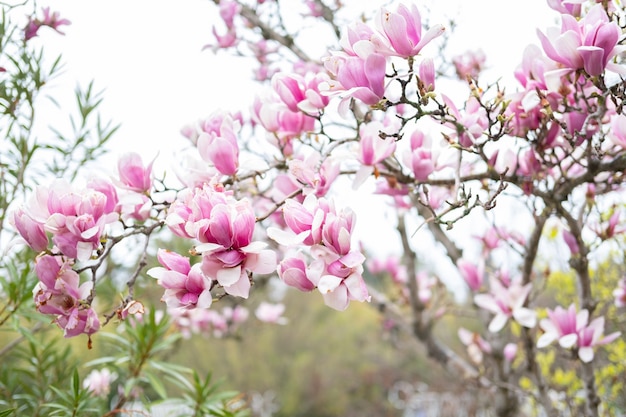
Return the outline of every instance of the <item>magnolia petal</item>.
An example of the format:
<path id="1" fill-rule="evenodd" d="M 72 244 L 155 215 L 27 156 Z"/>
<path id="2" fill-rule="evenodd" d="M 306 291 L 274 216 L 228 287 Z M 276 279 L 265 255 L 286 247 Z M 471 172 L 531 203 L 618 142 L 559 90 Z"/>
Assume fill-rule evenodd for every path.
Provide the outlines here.
<path id="1" fill-rule="evenodd" d="M 344 286 L 339 286 L 333 291 L 322 294 L 326 305 L 334 309 L 341 311 L 345 310 L 349 306 L 348 289 Z"/>
<path id="2" fill-rule="evenodd" d="M 578 351 L 578 355 L 581 360 L 586 363 L 588 363 L 592 361 L 594 357 L 594 352 L 592 347 L 580 347 Z"/>
<path id="3" fill-rule="evenodd" d="M 335 291 L 340 285 L 343 279 L 335 276 L 329 275 L 325 275 L 320 278 L 318 285 L 318 290 L 323 294 L 329 293 Z"/>
<path id="4" fill-rule="evenodd" d="M 93 243 L 89 242 L 78 242 L 76 246 L 77 254 L 76 253 L 76 258 L 80 261 L 84 261 L 89 260 L 92 254 L 94 248 L 93 247 Z"/>
<path id="5" fill-rule="evenodd" d="M 496 313 L 500 311 L 500 310 L 493 296 L 489 294 L 478 294 L 474 296 L 474 300 L 475 304 L 484 309 Z"/>
<path id="6" fill-rule="evenodd" d="M 216 278 L 220 285 L 224 287 L 228 287 L 236 283 L 240 279 L 241 275 L 241 267 L 240 265 L 230 268 L 224 268 L 216 272 Z"/>
<path id="7" fill-rule="evenodd" d="M 557 339 L 557 334 L 555 333 L 550 332 L 546 332 L 538 339 L 537 344 L 537 348 L 541 348 L 545 347 L 549 345 Z"/>
<path id="8" fill-rule="evenodd" d="M 246 260 L 245 264 L 245 268 L 255 273 L 260 274 L 267 274 L 272 273 L 276 271 L 277 261 L 277 257 L 275 252 L 271 250 L 264 250 L 257 253 L 249 254 Z"/>
<path id="9" fill-rule="evenodd" d="M 503 329 L 506 324 L 508 320 L 508 316 L 504 314 L 496 314 L 492 320 L 489 325 L 488 330 L 493 333 L 496 333 Z"/>
<path id="10" fill-rule="evenodd" d="M 250 279 L 248 277 L 246 273 L 242 273 L 239 280 L 232 285 L 224 288 L 225 292 L 231 295 L 240 297 L 246 299 L 248 298 L 251 285 Z"/>
<path id="11" fill-rule="evenodd" d="M 210 253 L 219 250 L 226 249 L 222 245 L 214 243 L 203 243 L 195 246 L 194 249 L 197 253 Z"/>
<path id="12" fill-rule="evenodd" d="M 367 179 L 374 171 L 374 167 L 370 165 L 362 165 L 358 170 L 354 178 L 352 185 L 352 189 L 355 190 L 359 188 Z"/>
<path id="13" fill-rule="evenodd" d="M 574 333 L 566 335 L 565 335 L 559 338 L 559 345 L 564 348 L 569 348 L 573 347 L 576 343 L 578 339 L 578 335 Z"/>
<path id="14" fill-rule="evenodd" d="M 282 245 L 287 246 L 293 246 L 301 244 L 306 238 L 309 234 L 308 230 L 299 234 L 295 234 L 291 231 L 287 231 L 274 227 L 268 227 L 266 231 L 268 237 L 273 240 Z"/>
<path id="15" fill-rule="evenodd" d="M 518 308 L 513 311 L 513 316 L 516 321 L 524 327 L 531 328 L 535 327 L 537 320 L 535 311 L 527 308 L 521 307 L 523 308 Z"/>

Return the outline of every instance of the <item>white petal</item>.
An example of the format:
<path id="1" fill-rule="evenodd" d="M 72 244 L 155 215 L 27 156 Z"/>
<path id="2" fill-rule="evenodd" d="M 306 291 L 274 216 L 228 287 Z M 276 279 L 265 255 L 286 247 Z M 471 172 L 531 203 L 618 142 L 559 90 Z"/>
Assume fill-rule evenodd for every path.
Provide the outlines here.
<path id="1" fill-rule="evenodd" d="M 580 349 L 579 347 L 578 355 L 581 360 L 586 363 L 590 362 L 594 357 L 593 347 L 582 347 Z"/>
<path id="2" fill-rule="evenodd" d="M 292 246 L 300 244 L 303 242 L 309 233 L 310 232 L 303 232 L 297 235 L 290 231 L 286 231 L 282 229 L 274 227 L 268 227 L 266 231 L 268 237 L 280 244 L 286 246 Z"/>
<path id="3" fill-rule="evenodd" d="M 228 287 L 236 283 L 240 279 L 241 275 L 241 266 L 237 266 L 232 268 L 225 268 L 218 271 L 216 278 L 220 285 L 224 287 Z"/>
<path id="4" fill-rule="evenodd" d="M 490 323 L 488 330 L 493 333 L 496 333 L 503 329 L 506 324 L 508 320 L 508 316 L 507 316 L 503 314 L 496 314 L 495 316 Z"/>
<path id="5" fill-rule="evenodd" d="M 578 338 L 577 334 L 573 333 L 560 337 L 559 340 L 559 345 L 564 348 L 570 348 L 575 345 L 578 339 Z"/>
<path id="6" fill-rule="evenodd" d="M 521 307 L 523 308 L 518 308 L 513 311 L 513 315 L 514 319 L 524 327 L 531 328 L 535 327 L 536 323 L 536 315 L 535 311 L 527 308 Z"/>
<path id="7" fill-rule="evenodd" d="M 330 275 L 325 275 L 320 278 L 318 285 L 318 289 L 322 294 L 329 293 L 337 289 L 337 287 L 342 283 L 342 279 L 338 277 Z"/>
<path id="8" fill-rule="evenodd" d="M 550 332 L 546 332 L 539 338 L 537 342 L 537 346 L 538 348 L 542 348 L 547 346 L 551 344 L 553 341 L 557 339 L 557 335 L 554 333 Z"/>

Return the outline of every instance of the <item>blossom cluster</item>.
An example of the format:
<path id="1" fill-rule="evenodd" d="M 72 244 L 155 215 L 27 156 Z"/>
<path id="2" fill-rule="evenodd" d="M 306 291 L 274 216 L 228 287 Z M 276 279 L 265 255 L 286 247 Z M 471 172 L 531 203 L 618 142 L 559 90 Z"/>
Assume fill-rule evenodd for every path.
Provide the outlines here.
<path id="1" fill-rule="evenodd" d="M 95 294 L 96 275 L 83 283 L 77 270 L 94 265 L 116 238 L 116 226 L 135 221 L 142 222 L 150 215 L 152 203 L 147 194 L 152 186 L 151 164 L 145 167 L 139 154 L 129 153 L 119 159 L 118 178 L 95 178 L 87 182 L 85 187 L 79 188 L 62 179 L 56 180 L 48 186 L 39 186 L 30 200 L 13 212 L 12 223 L 26 244 L 38 253 L 35 270 L 39 281 L 33 291 L 36 308 L 42 313 L 54 316 L 56 322 L 64 331 L 66 338 L 84 333 L 90 335 L 97 331 L 101 325 L 98 316 L 91 304 Z"/>

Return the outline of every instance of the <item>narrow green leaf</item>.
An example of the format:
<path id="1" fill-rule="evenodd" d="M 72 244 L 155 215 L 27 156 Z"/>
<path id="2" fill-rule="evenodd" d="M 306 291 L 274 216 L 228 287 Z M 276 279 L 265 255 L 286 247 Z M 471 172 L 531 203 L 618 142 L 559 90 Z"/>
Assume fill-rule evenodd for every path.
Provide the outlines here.
<path id="1" fill-rule="evenodd" d="M 153 374 L 145 371 L 144 376 L 147 378 L 150 385 L 155 391 L 159 396 L 162 400 L 167 398 L 167 393 L 164 385 L 162 381 L 157 377 Z"/>
<path id="2" fill-rule="evenodd" d="M 1 411 L 0 412 L 0 417 L 7 417 L 15 412 L 16 409 L 14 408 L 10 408 L 12 409 L 8 409 Z"/>
<path id="3" fill-rule="evenodd" d="M 74 371 L 72 379 L 73 387 L 75 398 L 79 398 L 78 397 L 80 393 L 80 380 L 77 368 L 74 368 Z"/>

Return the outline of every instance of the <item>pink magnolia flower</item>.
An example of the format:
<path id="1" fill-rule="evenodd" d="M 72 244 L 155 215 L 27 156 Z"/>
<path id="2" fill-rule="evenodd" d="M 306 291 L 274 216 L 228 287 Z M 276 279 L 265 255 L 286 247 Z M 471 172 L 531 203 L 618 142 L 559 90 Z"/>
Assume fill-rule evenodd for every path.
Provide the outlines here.
<path id="1" fill-rule="evenodd" d="M 283 316 L 285 309 L 285 305 L 281 303 L 274 304 L 266 302 L 261 302 L 255 311 L 255 316 L 261 321 L 267 323 L 273 323 L 282 325 L 287 324 L 288 320 Z"/>
<path id="2" fill-rule="evenodd" d="M 362 164 L 356 174 L 353 184 L 353 188 L 358 188 L 374 171 L 375 165 L 381 162 L 393 154 L 396 148 L 396 142 L 393 137 L 382 138 L 380 133 L 386 130 L 381 122 L 376 121 L 360 125 L 359 132 L 358 161 Z"/>
<path id="3" fill-rule="evenodd" d="M 47 249 L 49 241 L 43 224 L 34 220 L 32 216 L 27 211 L 22 208 L 18 208 L 13 214 L 12 222 L 20 235 L 33 250 L 39 252 Z"/>
<path id="4" fill-rule="evenodd" d="M 457 266 L 461 275 L 472 291 L 477 291 L 481 288 L 484 278 L 484 264 L 482 263 L 476 264 L 466 259 L 459 259 Z"/>
<path id="5" fill-rule="evenodd" d="M 202 254 L 202 272 L 208 277 L 217 281 L 228 294 L 247 298 L 250 290 L 250 273 L 266 274 L 274 271 L 276 267 L 276 255 L 272 250 L 266 249 L 267 243 L 252 240 L 256 219 L 249 200 L 236 200 L 230 192 L 225 192 L 219 184 L 206 184 L 205 186 L 183 194 L 171 206 L 175 209 L 167 215 L 166 222 L 174 232 L 184 237 L 193 237 L 201 243 L 195 247 L 196 252 Z"/>
<path id="6" fill-rule="evenodd" d="M 348 56 L 334 55 L 326 59 L 325 64 L 327 70 L 334 75 L 336 81 L 330 81 L 328 84 L 328 94 L 340 94 L 343 98 L 343 102 L 346 103 L 348 98 L 353 97 L 368 105 L 372 106 L 377 104 L 383 99 L 385 91 L 385 75 L 387 60 L 383 55 L 374 52 L 363 59 L 356 56 Z"/>
<path id="7" fill-rule="evenodd" d="M 210 292 L 212 285 L 212 280 L 201 272 L 201 264 L 195 264 L 191 267 L 189 258 L 180 255 L 174 252 L 168 251 L 160 248 L 157 254 L 157 258 L 162 266 L 152 268 L 146 273 L 156 279 L 158 284 L 165 288 L 165 292 L 162 298 L 169 308 L 183 308 L 187 309 L 196 308 L 207 308 L 211 306 L 212 302 L 212 295 Z"/>
<path id="8" fill-rule="evenodd" d="M 485 64 L 486 56 L 482 50 L 479 49 L 474 51 L 468 51 L 462 54 L 454 56 L 452 59 L 453 64 L 457 75 L 460 80 L 465 81 L 469 78 L 472 79 L 477 79 Z"/>
<path id="9" fill-rule="evenodd" d="M 424 95 L 423 94 L 435 91 L 435 78 L 436 74 L 434 65 L 434 61 L 430 58 L 425 58 L 420 62 L 418 71 L 419 81 L 420 94 Z"/>
<path id="10" fill-rule="evenodd" d="M 277 270 L 279 276 L 283 282 L 292 287 L 294 287 L 303 292 L 309 292 L 316 288 L 316 283 L 319 282 L 321 271 L 316 271 L 308 266 L 303 256 L 298 254 L 297 256 L 286 258 L 279 263 Z"/>
<path id="11" fill-rule="evenodd" d="M 112 383 L 117 379 L 117 375 L 115 372 L 111 372 L 108 368 L 104 368 L 101 370 L 94 369 L 87 375 L 83 381 L 83 387 L 88 390 L 94 395 L 97 396 L 106 397 L 109 393 Z"/>
<path id="12" fill-rule="evenodd" d="M 240 127 L 239 121 L 233 116 L 226 114 L 216 113 L 203 123 L 203 132 L 198 136 L 196 145 L 199 153 L 203 160 L 212 164 L 221 173 L 225 175 L 233 175 L 237 172 L 239 165 L 239 148 L 236 133 Z"/>
<path id="13" fill-rule="evenodd" d="M 42 8 L 43 14 L 43 19 L 39 19 L 37 18 L 33 19 L 31 18 L 27 24 L 24 30 L 24 38 L 26 41 L 38 35 L 38 31 L 41 27 L 45 26 L 49 27 L 54 30 L 60 34 L 65 34 L 59 30 L 59 27 L 63 25 L 68 25 L 72 23 L 68 20 L 60 17 L 59 13 L 57 12 L 50 13 L 49 7 Z"/>
<path id="14" fill-rule="evenodd" d="M 626 115 L 622 114 L 612 116 L 610 126 L 610 132 L 608 136 L 614 144 L 622 148 L 626 149 Z"/>
<path id="15" fill-rule="evenodd" d="M 98 331 L 100 327 L 100 323 L 94 310 L 83 301 L 90 295 L 92 288 L 92 281 L 87 281 L 81 285 L 79 275 L 72 269 L 68 260 L 58 256 L 44 255 L 36 259 L 35 271 L 40 281 L 33 290 L 33 294 L 35 305 L 38 311 L 44 314 L 54 315 L 56 324 L 63 329 L 65 337 L 73 337 L 83 333 L 90 335 Z"/>
<path id="16" fill-rule="evenodd" d="M 452 127 L 453 131 L 449 136 L 453 139 L 457 138 L 459 144 L 463 147 L 470 147 L 482 136 L 484 131 L 487 127 L 488 123 L 485 111 L 480 105 L 478 100 L 470 98 L 466 103 L 463 113 L 460 112 L 449 97 L 442 95 L 444 101 L 449 111 L 451 116 L 455 119 L 456 123 L 447 123 L 448 126 Z"/>
<path id="17" fill-rule="evenodd" d="M 394 282 L 400 284 L 405 284 L 408 280 L 408 276 L 406 268 L 400 261 L 398 257 L 390 256 L 383 259 L 369 259 L 366 264 L 370 273 L 375 274 L 388 273 Z"/>
<path id="18" fill-rule="evenodd" d="M 296 157 L 288 161 L 289 174 L 301 183 L 306 185 L 304 191 L 304 195 L 313 192 L 318 196 L 324 196 L 340 173 L 340 164 L 331 158 L 327 158 L 321 161 L 321 155 L 317 152 L 313 152 L 303 159 Z"/>
<path id="19" fill-rule="evenodd" d="M 619 73 L 626 73 L 625 69 L 609 61 L 624 48 L 617 46 L 621 35 L 621 30 L 617 24 L 609 19 L 601 4 L 596 4 L 582 19 L 578 20 L 572 15 L 566 14 L 561 15 L 562 23 L 561 28 L 549 28 L 546 34 L 540 31 L 537 32 L 546 55 L 555 61 L 562 64 L 568 71 L 583 69 L 591 76 L 601 75 L 606 68 Z"/>
<path id="20" fill-rule="evenodd" d="M 100 240 L 106 225 L 118 220 L 119 214 L 107 211 L 111 205 L 107 204 L 107 195 L 89 188 L 82 190 L 74 190 L 67 181 L 57 180 L 49 187 L 38 187 L 34 198 L 26 205 L 25 210 L 33 221 L 42 225 L 47 233 L 52 234 L 52 241 L 61 253 L 71 258 L 82 260 L 86 260 L 92 255 L 92 251 L 100 246 Z M 43 245 L 42 236 L 35 231 L 37 225 L 26 223 L 27 219 L 22 217 L 18 222 L 23 222 L 22 226 L 28 226 L 23 237 L 31 240 L 36 236 L 38 240 L 37 245 Z"/>
<path id="21" fill-rule="evenodd" d="M 510 363 L 514 360 L 517 355 L 518 351 L 518 345 L 515 343 L 507 343 L 503 349 L 503 355 L 506 361 Z"/>
<path id="22" fill-rule="evenodd" d="M 575 17 L 580 17 L 582 9 L 582 4 L 586 0 L 547 0 L 548 6 L 553 9 L 563 14 L 569 14 Z"/>
<path id="23" fill-rule="evenodd" d="M 345 310 L 351 300 L 363 302 L 371 300 L 368 291 L 362 276 L 364 257 L 360 251 L 352 250 L 351 243 L 351 234 L 355 219 L 354 214 L 351 210 L 345 209 L 337 214 L 333 211 L 328 213 L 322 227 L 322 244 L 318 244 L 312 247 L 311 251 L 314 258 L 322 260 L 325 265 L 325 269 L 317 284 L 318 289 L 322 294 L 327 305 L 338 310 Z"/>
<path id="24" fill-rule="evenodd" d="M 468 354 L 470 358 L 474 363 L 478 364 L 482 363 L 483 359 L 483 354 L 486 353 L 488 354 L 492 352 L 491 345 L 485 340 L 477 333 L 473 332 L 462 327 L 458 329 L 458 336 L 462 343 L 466 346 Z"/>
<path id="25" fill-rule="evenodd" d="M 284 206 L 285 222 L 290 230 L 286 232 L 276 228 L 268 228 L 267 233 L 270 238 L 281 244 L 292 245 L 304 244 L 309 245 L 311 254 L 314 260 L 309 268 L 303 260 L 293 260 L 280 265 L 278 269 L 283 278 L 288 273 L 287 278 L 292 281 L 294 286 L 307 290 L 313 285 L 321 292 L 327 305 L 338 310 L 345 310 L 351 301 L 368 301 L 370 297 L 362 276 L 364 257 L 360 251 L 352 249 L 351 234 L 355 219 L 353 211 L 347 209 L 337 212 L 332 203 L 322 198 L 318 199 L 312 193 L 305 198 L 304 203 L 292 202 Z"/>
<path id="26" fill-rule="evenodd" d="M 492 332 L 498 332 L 505 326 L 509 318 L 512 318 L 522 326 L 530 328 L 534 327 L 536 323 L 536 313 L 530 309 L 523 306 L 532 288 L 531 282 L 523 286 L 519 283 L 514 281 L 506 288 L 499 279 L 492 279 L 490 282 L 490 293 L 486 294 L 476 294 L 473 301 L 480 307 L 495 314 L 487 329 Z"/>
<path id="27" fill-rule="evenodd" d="M 403 153 L 403 162 L 412 169 L 414 177 L 418 181 L 426 181 L 430 175 L 445 168 L 454 166 L 455 162 L 456 151 L 447 144 L 442 144 L 433 140 L 432 136 L 426 135 L 422 130 L 416 130 L 411 134 L 410 141 L 410 152 Z"/>
<path id="28" fill-rule="evenodd" d="M 352 251 L 345 255 L 340 255 L 332 251 L 328 251 L 326 247 L 318 245 L 314 248 L 317 251 L 316 255 L 323 259 L 326 266 L 326 273 L 320 277 L 317 287 L 324 299 L 326 305 L 337 310 L 345 310 L 348 306 L 350 301 L 354 301 L 365 302 L 371 299 L 362 276 L 363 269 L 362 264 L 365 259 L 361 253 L 356 251 Z"/>
<path id="29" fill-rule="evenodd" d="M 277 73 L 272 78 L 272 87 L 291 112 L 296 112 L 301 111 L 310 115 L 318 115 L 321 110 L 325 108 L 329 101 L 328 97 L 321 94 L 319 87 L 321 83 L 328 83 L 329 77 L 323 73 L 319 73 L 312 76 L 305 77 L 297 74 L 289 74 Z"/>
<path id="30" fill-rule="evenodd" d="M 154 160 L 147 165 L 149 166 L 144 166 L 141 156 L 138 153 L 130 152 L 121 156 L 118 162 L 118 171 L 121 182 L 126 189 L 140 193 L 146 193 L 150 191 L 152 184 L 152 167 Z"/>
<path id="31" fill-rule="evenodd" d="M 406 58 L 418 55 L 424 46 L 440 35 L 444 33 L 444 27 L 438 24 L 433 26 L 423 35 L 422 30 L 421 16 L 415 4 L 412 4 L 409 8 L 403 4 L 399 4 L 396 12 L 391 12 L 383 8 L 379 12 L 377 22 L 377 26 L 388 42 L 390 47 L 388 53 Z"/>
<path id="32" fill-rule="evenodd" d="M 613 292 L 613 296 L 615 297 L 615 301 L 614 302 L 616 307 L 620 308 L 626 306 L 626 277 L 623 277 L 619 282 L 617 287 Z"/>
<path id="33" fill-rule="evenodd" d="M 293 154 L 293 148 L 290 140 L 305 133 L 314 131 L 316 119 L 300 111 L 292 112 L 272 91 L 255 97 L 253 105 L 253 121 L 262 127 L 271 134 L 269 138 L 278 139 L 277 147 L 285 156 Z"/>
<path id="34" fill-rule="evenodd" d="M 559 306 L 554 310 L 548 309 L 548 318 L 540 320 L 540 327 L 544 330 L 544 334 L 537 340 L 537 348 L 545 347 L 557 340 L 562 348 L 570 348 L 577 347 L 579 358 L 584 362 L 589 362 L 593 359 L 594 355 L 593 347 L 604 344 L 609 343 L 619 337 L 620 333 L 617 332 L 607 336 L 603 336 L 604 328 L 604 317 L 599 317 L 589 323 L 589 312 L 585 308 L 577 312 L 574 303 L 566 310 Z"/>

